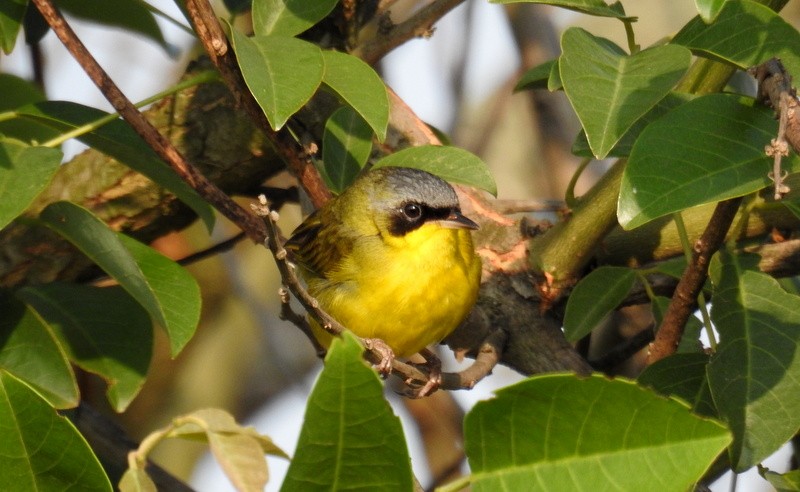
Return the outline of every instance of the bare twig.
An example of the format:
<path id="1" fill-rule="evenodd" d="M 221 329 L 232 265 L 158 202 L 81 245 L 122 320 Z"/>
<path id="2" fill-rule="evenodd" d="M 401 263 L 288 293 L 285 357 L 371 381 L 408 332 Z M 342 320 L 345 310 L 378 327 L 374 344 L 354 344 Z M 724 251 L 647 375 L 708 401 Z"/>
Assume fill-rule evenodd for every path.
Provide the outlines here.
<path id="1" fill-rule="evenodd" d="M 656 335 L 655 341 L 650 347 L 647 359 L 647 365 L 651 364 L 674 353 L 681 339 L 686 322 L 696 306 L 697 297 L 707 277 L 707 268 L 712 255 L 720 246 L 724 240 L 737 212 L 742 199 L 739 197 L 723 201 L 718 203 L 709 223 L 703 233 L 694 246 L 694 252 L 691 263 L 687 266 L 676 288 L 671 301 Z"/>
<path id="2" fill-rule="evenodd" d="M 211 204 L 220 212 L 239 226 L 255 242 L 262 242 L 266 232 L 263 223 L 240 206 L 218 188 L 185 159 L 166 137 L 160 134 L 121 91 L 89 52 L 50 0 L 32 0 L 48 24 L 86 73 L 121 116 L 170 167 L 205 200 Z"/>

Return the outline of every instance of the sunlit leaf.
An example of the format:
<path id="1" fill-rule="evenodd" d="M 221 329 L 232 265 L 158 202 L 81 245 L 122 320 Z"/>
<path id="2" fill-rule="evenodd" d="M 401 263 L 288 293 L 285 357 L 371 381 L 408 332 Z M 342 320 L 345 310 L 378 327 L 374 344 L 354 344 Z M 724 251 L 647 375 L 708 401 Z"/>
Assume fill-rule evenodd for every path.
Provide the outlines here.
<path id="1" fill-rule="evenodd" d="M 635 20 L 635 17 L 626 16 L 622 4 L 618 1 L 611 4 L 607 4 L 602 0 L 490 0 L 491 3 L 503 4 L 522 3 L 536 3 L 556 6 L 590 15 L 604 17 L 610 17 Z"/>
<path id="2" fill-rule="evenodd" d="M 695 0 L 697 10 L 704 22 L 709 23 L 713 21 L 727 0 Z"/>
<path id="3" fill-rule="evenodd" d="M 253 25 L 256 35 L 277 35 L 292 36 L 302 33 L 327 16 L 335 6 L 338 0 L 253 0 L 252 7 Z"/>
<path id="4" fill-rule="evenodd" d="M 62 154 L 60 150 L 46 147 L 30 146 L 18 141 L 0 138 L 0 230 L 25 210 L 42 190 L 48 185 L 61 162 Z"/>

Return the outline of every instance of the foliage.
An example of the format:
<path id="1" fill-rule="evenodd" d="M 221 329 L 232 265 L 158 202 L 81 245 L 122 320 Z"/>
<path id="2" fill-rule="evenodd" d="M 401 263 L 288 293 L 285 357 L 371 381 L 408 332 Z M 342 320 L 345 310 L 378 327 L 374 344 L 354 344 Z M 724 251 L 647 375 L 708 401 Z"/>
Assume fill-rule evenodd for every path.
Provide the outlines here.
<path id="1" fill-rule="evenodd" d="M 152 355 L 153 323 L 164 329 L 174 358 L 192 341 L 201 313 L 198 283 L 180 265 L 104 222 L 86 209 L 69 201 L 34 202 L 58 172 L 63 139 L 76 138 L 139 172 L 174 194 L 212 228 L 212 207 L 162 163 L 153 150 L 118 118 L 76 103 L 48 101 L 29 83 L 3 74 L 0 92 L 12 95 L 0 107 L 0 230 L 17 222 L 45 226 L 70 242 L 115 282 L 113 287 L 59 282 L 0 291 L 0 444 L 0 483 L 3 490 L 111 489 L 110 481 L 81 434 L 58 410 L 76 407 L 82 399 L 73 364 L 106 380 L 108 404 L 119 413 L 126 409 L 144 384 Z M 758 258 L 730 245 L 714 257 L 708 290 L 714 301 L 710 319 L 720 335 L 709 356 L 697 345 L 698 321 L 689 321 L 679 352 L 650 366 L 634 381 L 562 374 L 537 376 L 505 389 L 468 412 L 464 424 L 471 481 L 476 490 L 539 488 L 549 490 L 590 489 L 600 483 L 617 490 L 641 490 L 658 483 L 658 490 L 684 490 L 700 480 L 724 449 L 731 469 L 741 472 L 757 465 L 800 431 L 800 301 L 759 268 Z M 779 128 L 770 110 L 749 94 L 691 94 L 704 75 L 692 67 L 709 59 L 741 71 L 778 55 L 791 73 L 800 73 L 800 33 L 768 7 L 750 0 L 697 1 L 698 15 L 670 40 L 643 49 L 635 43 L 636 19 L 626 15 L 623 3 L 598 0 L 492 0 L 496 3 L 542 3 L 618 20 L 629 36 L 627 50 L 584 29 L 570 28 L 561 37 L 561 56 L 524 73 L 516 89 L 545 88 L 564 91 L 583 128 L 572 150 L 580 156 L 627 158 L 618 193 L 617 219 L 623 228 L 640 230 L 657 219 L 691 213 L 696 206 L 769 191 L 771 163 L 763 151 Z M 397 165 L 426 169 L 449 180 L 497 194 L 494 179 L 480 157 L 452 146 L 419 146 L 380 156 L 389 136 L 390 100 L 381 77 L 363 60 L 302 36 L 335 12 L 337 1 L 253 0 L 253 36 L 247 36 L 231 23 L 227 28 L 245 81 L 274 131 L 285 128 L 321 94 L 336 102 L 322 124 L 319 170 L 330 190 L 338 194 L 366 167 Z M 379 379 L 363 362 L 357 340 L 347 337 L 334 343 L 306 408 L 304 426 L 283 489 L 298 490 L 362 487 L 409 491 L 414 485 L 403 428 L 383 397 Z M 143 441 L 119 486 L 122 490 L 155 490 L 144 468 L 151 447 L 168 437 L 206 441 L 234 484 L 242 490 L 261 489 L 269 478 L 263 453 L 287 457 L 269 440 L 217 410 L 200 410 L 178 418 Z M 585 338 L 641 284 L 659 320 L 666 302 L 652 291 L 650 269 L 603 265 L 576 281 L 562 320 L 568 341 Z M 137 1 L 119 2 L 130 15 L 109 17 L 110 8 L 73 0 L 63 2 L 68 11 L 143 34 L 166 46 L 152 12 Z M 20 30 L 35 30 L 24 0 L 12 0 L 0 12 L 0 46 L 7 53 L 15 49 Z M 797 490 L 797 472 L 782 475 L 766 470 L 762 475 L 782 490 Z M 784 169 L 794 173 L 800 163 L 796 156 L 784 159 Z"/>

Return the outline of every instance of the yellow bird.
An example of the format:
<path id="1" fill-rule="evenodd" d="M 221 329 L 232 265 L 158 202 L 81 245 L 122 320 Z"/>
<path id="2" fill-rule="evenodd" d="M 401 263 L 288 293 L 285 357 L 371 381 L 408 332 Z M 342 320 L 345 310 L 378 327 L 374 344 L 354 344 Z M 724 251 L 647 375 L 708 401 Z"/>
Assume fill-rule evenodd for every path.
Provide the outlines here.
<path id="1" fill-rule="evenodd" d="M 411 168 L 383 167 L 364 173 L 346 190 L 309 216 L 293 233 L 286 246 L 307 284 L 309 293 L 319 301 L 321 307 L 343 325 L 360 337 L 382 339 L 398 357 L 408 357 L 445 338 L 463 321 L 476 301 L 480 279 L 481 263 L 473 248 L 470 231 L 479 228 L 476 223 L 462 215 L 456 193 L 448 183 L 427 172 Z M 324 347 L 329 345 L 331 336 L 318 326 L 313 326 L 315 334 Z M 431 381 L 440 376 L 433 367 Z"/>

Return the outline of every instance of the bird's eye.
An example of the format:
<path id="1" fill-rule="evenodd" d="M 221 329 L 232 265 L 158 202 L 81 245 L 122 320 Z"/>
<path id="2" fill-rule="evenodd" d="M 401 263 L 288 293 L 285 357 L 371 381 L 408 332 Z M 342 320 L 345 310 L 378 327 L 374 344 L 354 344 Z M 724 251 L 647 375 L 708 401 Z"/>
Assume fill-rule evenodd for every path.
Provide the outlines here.
<path id="1" fill-rule="evenodd" d="M 418 204 L 414 203 L 408 203 L 403 208 L 403 212 L 406 217 L 413 220 L 419 218 L 422 214 L 422 208 Z"/>

